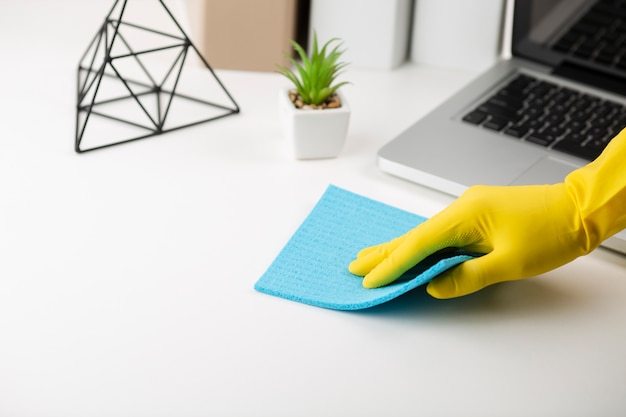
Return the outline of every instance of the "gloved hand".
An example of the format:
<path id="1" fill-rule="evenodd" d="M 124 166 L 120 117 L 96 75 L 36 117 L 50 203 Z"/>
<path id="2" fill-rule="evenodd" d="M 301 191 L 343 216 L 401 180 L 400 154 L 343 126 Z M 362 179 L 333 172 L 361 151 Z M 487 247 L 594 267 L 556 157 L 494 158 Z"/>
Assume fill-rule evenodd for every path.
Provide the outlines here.
<path id="1" fill-rule="evenodd" d="M 467 261 L 446 272 L 429 283 L 426 291 L 436 298 L 450 298 L 469 294 L 494 283 L 530 277 L 551 270 L 593 250 L 605 239 L 626 227 L 626 129 L 615 138 L 596 161 L 571 173 L 563 183 L 550 185 L 514 186 L 473 186 L 445 209 L 406 234 L 386 243 L 363 249 L 348 268 L 355 275 L 364 276 L 363 285 L 368 288 L 378 287 L 391 283 L 427 256 L 441 249 L 453 247 L 487 254 L 481 257 Z"/>

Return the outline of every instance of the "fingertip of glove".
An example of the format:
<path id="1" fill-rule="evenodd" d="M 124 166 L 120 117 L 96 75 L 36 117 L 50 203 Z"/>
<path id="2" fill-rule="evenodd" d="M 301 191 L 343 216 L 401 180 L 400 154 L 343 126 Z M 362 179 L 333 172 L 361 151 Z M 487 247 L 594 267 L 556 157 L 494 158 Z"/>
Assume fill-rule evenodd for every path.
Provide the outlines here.
<path id="1" fill-rule="evenodd" d="M 362 282 L 363 287 L 369 289 L 377 288 L 381 286 L 382 285 L 378 285 L 374 282 L 371 281 L 373 280 L 368 280 L 367 277 L 365 277 Z"/>
<path id="2" fill-rule="evenodd" d="M 454 279 L 449 273 L 444 276 L 438 277 L 432 281 L 428 283 L 426 290 L 428 294 L 435 298 L 440 299 L 449 299 L 459 297 L 466 294 L 466 293 L 461 292 Z"/>
<path id="3" fill-rule="evenodd" d="M 478 288 L 475 286 L 462 285 L 460 286 L 450 274 L 444 275 L 446 276 L 436 278 L 427 285 L 426 291 L 433 297 L 439 299 L 448 299 L 461 297 L 479 291 L 482 287 Z"/>
<path id="4" fill-rule="evenodd" d="M 372 247 L 367 247 L 360 250 L 357 254 L 357 258 L 363 257 L 377 250 L 377 247 L 375 246 L 370 246 Z"/>
<path id="5" fill-rule="evenodd" d="M 434 298 L 441 299 L 445 299 L 454 297 L 454 295 L 450 295 L 449 292 L 445 291 L 441 291 L 441 287 L 437 285 L 432 282 L 431 282 L 427 285 L 426 289 L 427 293 L 433 297 Z"/>
<path id="6" fill-rule="evenodd" d="M 354 275 L 360 276 L 364 276 L 365 274 L 366 273 L 362 273 L 362 269 L 360 263 L 358 259 L 351 261 L 348 267 L 348 271 Z"/>
<path id="7" fill-rule="evenodd" d="M 372 272 L 365 275 L 363 279 L 362 284 L 364 288 L 372 289 L 382 287 L 394 281 L 388 277 L 381 277 L 380 274 L 376 274 L 373 270 Z"/>

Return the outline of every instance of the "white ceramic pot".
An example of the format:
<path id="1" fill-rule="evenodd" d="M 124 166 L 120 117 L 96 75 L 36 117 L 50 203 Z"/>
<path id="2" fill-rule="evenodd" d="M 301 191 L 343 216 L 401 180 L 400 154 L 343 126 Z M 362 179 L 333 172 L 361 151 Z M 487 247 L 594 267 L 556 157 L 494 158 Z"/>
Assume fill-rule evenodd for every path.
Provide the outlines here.
<path id="1" fill-rule="evenodd" d="M 290 145 L 294 156 L 298 159 L 312 159 L 333 158 L 338 156 L 342 149 L 346 139 L 350 115 L 350 108 L 344 96 L 338 92 L 342 105 L 340 108 L 319 110 L 313 109 L 299 109 L 294 106 L 289 97 L 289 91 L 285 89 L 280 91 L 279 98 L 279 112 L 284 134 Z"/>

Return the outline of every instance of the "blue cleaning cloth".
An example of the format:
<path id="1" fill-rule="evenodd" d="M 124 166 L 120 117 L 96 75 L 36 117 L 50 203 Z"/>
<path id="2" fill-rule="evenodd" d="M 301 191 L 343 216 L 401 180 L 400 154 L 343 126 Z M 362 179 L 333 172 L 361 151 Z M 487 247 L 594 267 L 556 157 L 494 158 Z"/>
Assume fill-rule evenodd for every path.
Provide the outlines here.
<path id="1" fill-rule="evenodd" d="M 405 233 L 427 219 L 356 194 L 338 187 L 330 185 L 313 209 L 255 285 L 255 289 L 261 292 L 291 300 L 320 307 L 339 310 L 355 310 L 369 308 L 391 300 L 429 281 L 439 274 L 452 267 L 480 255 L 460 250 L 451 250 L 433 255 L 421 262 L 392 284 L 379 288 L 367 289 L 362 286 L 362 278 L 348 272 L 348 265 L 361 249 L 390 240 Z"/>

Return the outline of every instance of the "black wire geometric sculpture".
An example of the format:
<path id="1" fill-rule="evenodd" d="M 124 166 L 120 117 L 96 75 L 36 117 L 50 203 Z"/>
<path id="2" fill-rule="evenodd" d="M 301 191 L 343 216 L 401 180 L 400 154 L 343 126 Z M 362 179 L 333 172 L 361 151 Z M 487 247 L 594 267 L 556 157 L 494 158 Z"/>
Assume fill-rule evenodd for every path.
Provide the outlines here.
<path id="1" fill-rule="evenodd" d="M 78 69 L 75 152 L 81 153 L 130 142 L 225 117 L 240 112 L 239 107 L 207 62 L 198 51 L 162 0 L 151 2 L 141 2 L 141 8 L 133 8 L 130 0 L 116 0 L 104 22 L 82 57 Z M 159 20 L 157 29 L 129 22 L 129 18 L 141 22 L 148 4 L 156 9 L 150 15 L 151 20 Z"/>

